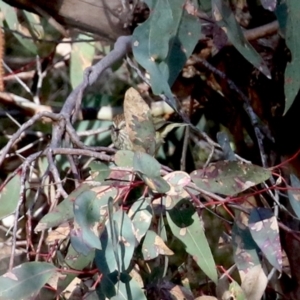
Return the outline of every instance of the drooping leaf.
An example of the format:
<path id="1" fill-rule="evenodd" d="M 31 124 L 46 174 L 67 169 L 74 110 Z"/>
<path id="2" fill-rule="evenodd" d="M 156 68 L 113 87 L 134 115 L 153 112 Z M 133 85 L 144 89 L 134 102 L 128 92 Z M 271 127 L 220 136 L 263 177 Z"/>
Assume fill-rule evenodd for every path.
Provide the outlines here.
<path id="1" fill-rule="evenodd" d="M 211 192 L 218 193 L 225 195 L 232 196 L 237 194 L 251 187 L 263 182 L 269 178 L 271 174 L 269 170 L 252 164 L 245 164 L 240 162 L 234 161 L 220 161 L 215 163 L 211 163 L 206 169 L 196 170 L 191 173 L 191 177 L 194 182 L 198 187 Z"/>
<path id="2" fill-rule="evenodd" d="M 174 254 L 166 245 L 162 239 L 162 238 L 157 235 L 154 231 L 150 230 L 148 230 L 146 235 L 144 239 L 142 247 L 142 251 L 143 257 L 145 261 L 153 259 L 157 257 L 161 254 L 162 255 L 172 255 Z"/>
<path id="3" fill-rule="evenodd" d="M 222 0 L 212 0 L 212 10 L 214 18 L 219 26 L 223 29 L 227 36 L 230 41 L 239 52 L 254 66 L 266 76 L 269 78 L 272 78 L 270 72 L 266 64 L 262 58 L 244 36 L 244 35 L 240 26 L 237 22 L 234 15 L 226 1 Z"/>
<path id="4" fill-rule="evenodd" d="M 90 190 L 90 188 L 87 184 L 83 184 L 76 189 L 65 199 L 57 206 L 50 212 L 43 217 L 38 224 L 35 229 L 36 232 L 47 229 L 53 227 L 59 226 L 59 225 L 71 220 L 74 218 L 73 204 L 77 197 L 84 192 Z"/>
<path id="5" fill-rule="evenodd" d="M 259 207 L 252 209 L 249 218 L 249 227 L 252 237 L 261 250 L 264 254 L 272 266 L 274 266 L 277 270 L 281 272 L 282 268 L 282 251 L 279 234 L 279 229 L 276 217 L 274 215 L 270 209 Z"/>
<path id="6" fill-rule="evenodd" d="M 294 189 L 288 189 L 288 197 L 291 205 L 294 211 L 298 218 L 300 218 L 300 180 L 293 174 L 290 175 L 291 186 L 292 188 L 296 188 Z M 299 191 L 297 190 L 296 189 L 299 189 Z"/>
<path id="7" fill-rule="evenodd" d="M 128 212 L 128 216 L 131 220 L 134 227 L 134 233 L 136 238 L 139 243 L 143 237 L 146 233 L 150 226 L 152 219 L 152 210 L 150 204 L 150 199 L 145 198 L 141 198 L 143 199 L 138 200 L 133 204 Z"/>
<path id="8" fill-rule="evenodd" d="M 6 273 L 0 277 L 0 300 L 17 300 L 28 299 L 38 292 L 56 271 L 56 267 L 51 264 L 43 262 L 27 262 L 16 267 L 10 272 Z"/>
<path id="9" fill-rule="evenodd" d="M 112 214 L 112 218 L 111 222 L 107 222 L 103 232 L 100 237 L 102 248 L 102 250 L 96 250 L 95 260 L 96 264 L 99 269 L 103 274 L 107 274 L 111 273 L 116 270 L 121 271 L 126 271 L 129 266 L 132 257 L 136 242 L 132 223 L 128 216 L 121 210 L 120 210 Z M 115 258 L 114 243 L 112 235 L 112 224 L 117 228 L 114 232 L 118 234 L 115 238 L 117 242 L 117 255 L 121 265 L 120 266 L 121 270 L 118 270 L 118 263 Z"/>
<path id="10" fill-rule="evenodd" d="M 198 41 L 201 28 L 200 23 L 196 17 L 198 8 L 196 2 L 188 2 L 181 0 L 168 1 L 156 0 L 152 1 L 148 0 L 146 2 L 150 9 L 151 13 L 148 19 L 142 24 L 135 28 L 133 35 L 133 53 L 136 60 L 147 70 L 150 75 L 151 86 L 154 94 L 164 94 L 172 97 L 172 93 L 170 89 L 176 78 L 183 67 L 187 59 L 191 54 Z M 170 104 L 177 111 L 177 106 L 175 102 Z"/>
<path id="11" fill-rule="evenodd" d="M 74 43 L 72 44 L 72 48 L 70 62 L 70 78 L 73 89 L 82 82 L 83 78 L 83 73 L 86 68 L 91 66 L 95 51 L 95 47 L 94 42 L 85 42 L 83 43 Z M 83 34 L 79 34 L 78 38 L 81 39 L 88 39 L 88 36 L 87 36 Z"/>
<path id="12" fill-rule="evenodd" d="M 206 237 L 204 231 L 203 225 L 197 213 L 192 205 L 189 201 L 185 200 L 177 204 L 173 209 L 166 212 L 168 223 L 173 234 L 186 246 L 186 250 L 194 259 L 198 265 L 202 270 L 210 279 L 216 283 L 218 279 L 214 260 Z"/>
<path id="13" fill-rule="evenodd" d="M 285 40 L 287 46 L 291 52 L 291 61 L 287 63 L 285 71 L 285 83 L 284 87 L 285 91 L 285 109 L 284 114 L 289 110 L 293 103 L 295 98 L 299 92 L 300 86 L 300 74 L 299 70 L 300 66 L 300 41 L 298 33 L 298 29 L 300 25 L 300 21 L 298 17 L 300 10 L 300 2 L 296 0 L 288 0 L 286 1 L 280 1 L 277 7 L 276 12 L 277 17 L 281 28 L 284 34 Z"/>

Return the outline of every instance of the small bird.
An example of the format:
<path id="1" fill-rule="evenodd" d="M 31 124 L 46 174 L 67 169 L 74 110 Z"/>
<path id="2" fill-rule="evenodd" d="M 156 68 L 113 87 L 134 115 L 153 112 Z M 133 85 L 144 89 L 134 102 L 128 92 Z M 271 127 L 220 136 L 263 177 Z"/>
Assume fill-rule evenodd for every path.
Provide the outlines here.
<path id="1" fill-rule="evenodd" d="M 113 119 L 113 123 L 111 127 L 111 138 L 115 148 L 122 150 L 133 150 L 133 146 L 132 142 L 129 137 L 127 130 L 124 114 L 117 114 Z M 156 143 L 156 153 L 159 148 L 164 142 L 164 140 L 169 132 L 176 127 L 184 126 L 187 124 L 177 123 L 172 123 L 160 118 L 154 118 L 153 120 L 156 131 L 155 141 Z"/>
<path id="2" fill-rule="evenodd" d="M 132 150 L 132 143 L 129 137 L 129 135 L 127 131 L 125 119 L 124 114 L 117 114 L 113 119 L 113 123 L 111 127 L 111 138 L 115 148 L 119 149 L 120 150 Z"/>

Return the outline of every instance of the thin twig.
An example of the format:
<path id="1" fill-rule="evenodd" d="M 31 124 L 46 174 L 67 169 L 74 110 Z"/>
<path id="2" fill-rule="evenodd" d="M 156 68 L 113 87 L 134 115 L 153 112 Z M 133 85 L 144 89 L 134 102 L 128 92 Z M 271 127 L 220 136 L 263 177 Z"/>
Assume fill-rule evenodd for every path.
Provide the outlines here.
<path id="1" fill-rule="evenodd" d="M 11 255 L 9 263 L 9 272 L 13 269 L 15 253 L 16 247 L 17 233 L 19 217 L 19 211 L 24 199 L 25 191 L 26 173 L 28 168 L 35 159 L 40 156 L 42 152 L 38 152 L 31 155 L 31 156 L 26 159 L 22 166 L 21 181 L 20 191 L 19 195 L 19 199 L 15 210 L 13 230 L 12 236 L 12 240 Z"/>

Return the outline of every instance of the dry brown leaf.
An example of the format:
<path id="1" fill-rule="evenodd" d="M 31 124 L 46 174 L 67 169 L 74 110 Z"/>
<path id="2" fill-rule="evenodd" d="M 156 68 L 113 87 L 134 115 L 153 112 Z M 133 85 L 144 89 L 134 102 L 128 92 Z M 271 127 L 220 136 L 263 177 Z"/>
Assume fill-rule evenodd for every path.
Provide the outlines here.
<path id="1" fill-rule="evenodd" d="M 64 239 L 68 237 L 70 232 L 70 227 L 68 223 L 64 223 L 55 229 L 49 232 L 49 233 L 46 239 L 46 243 L 49 244 L 54 243 L 55 241 Z"/>

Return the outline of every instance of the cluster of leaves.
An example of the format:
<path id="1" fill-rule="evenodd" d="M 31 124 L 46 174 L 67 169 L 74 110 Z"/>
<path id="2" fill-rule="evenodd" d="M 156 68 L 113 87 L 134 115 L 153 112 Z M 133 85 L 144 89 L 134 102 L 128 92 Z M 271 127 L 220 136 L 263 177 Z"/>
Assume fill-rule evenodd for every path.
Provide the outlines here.
<path id="1" fill-rule="evenodd" d="M 200 194 L 206 192 L 230 196 L 236 195 L 270 178 L 270 172 L 260 167 L 235 161 L 213 163 L 205 170 L 196 170 L 190 174 L 180 171 L 170 172 L 161 178 L 161 165 L 151 156 L 142 152 L 118 151 L 115 156 L 115 162 L 110 165 L 95 162 L 90 165 L 92 177 L 75 190 L 54 209 L 43 217 L 35 228 L 36 232 L 53 228 L 47 238 L 48 245 L 60 245 L 56 255 L 64 269 L 59 270 L 49 263 L 25 263 L 0 277 L 2 297 L 6 299 L 19 299 L 18 291 L 22 290 L 22 296 L 37 292 L 54 274 L 67 274 L 63 277 L 57 279 L 57 292 L 63 291 L 76 276 L 67 270 L 83 270 L 91 266 L 94 260 L 102 278 L 96 290 L 89 295 L 97 294 L 100 299 L 104 297 L 118 299 L 146 299 L 143 290 L 151 283 L 156 283 L 159 290 L 161 280 L 167 278 L 168 264 L 168 257 L 174 254 L 167 243 L 175 237 L 183 243 L 186 253 L 190 254 L 200 268 L 214 283 L 218 283 L 218 275 L 212 252 L 205 234 L 202 218 L 197 207 Z M 253 207 L 250 212 L 250 216 L 243 216 L 243 220 L 237 217 L 232 234 L 234 245 L 234 257 L 240 271 L 246 274 L 255 267 L 260 266 L 259 248 L 271 264 L 281 271 L 281 252 L 277 222 L 271 210 Z M 134 273 L 141 268 L 140 259 L 147 267 L 148 271 L 143 276 Z M 243 292 L 234 281 L 229 288 L 232 294 Z M 178 299 L 193 297 L 191 292 L 186 288 Z M 9 204 L 9 194 L 3 198 L 4 211 Z M 250 295 L 258 288 L 254 284 L 252 290 L 246 289 Z M 262 276 L 263 272 L 260 268 L 254 276 Z M 156 264 L 163 259 L 165 268 Z M 245 274 L 245 281 L 249 280 Z M 37 276 L 41 282 L 36 281 Z"/>
<path id="2" fill-rule="evenodd" d="M 137 151 L 119 151 L 106 163 L 93 162 L 89 164 L 90 176 L 59 203 L 52 202 L 34 229 L 35 233 L 41 233 L 42 242 L 48 253 L 43 262 L 24 262 L 0 276 L 0 299 L 20 299 L 37 297 L 53 299 L 59 295 L 62 299 L 67 298 L 65 291 L 71 283 L 78 282 L 78 288 L 72 288 L 72 298 L 77 292 L 86 299 L 135 299 L 158 298 L 193 299 L 201 294 L 213 294 L 222 299 L 259 299 L 263 294 L 268 283 L 269 267 L 279 272 L 283 271 L 282 252 L 277 216 L 269 206 L 256 204 L 248 192 L 259 192 L 256 186 L 273 178 L 269 169 L 238 161 L 231 149 L 223 155 L 224 159 L 188 173 L 163 167 L 153 156 L 155 152 L 155 137 L 151 122 L 143 122 L 133 113 L 125 116 L 133 126 L 131 130 Z M 200 9 L 212 14 L 216 25 L 220 28 L 234 47 L 252 64 L 266 76 L 270 78 L 270 72 L 265 62 L 247 40 L 230 7 L 224 0 L 198 1 L 147 1 L 150 11 L 150 17 L 134 30 L 132 37 L 133 57 L 150 75 L 150 84 L 154 95 L 163 94 L 175 111 L 180 110 L 171 91 L 172 85 L 196 46 L 201 28 L 198 14 Z M 296 33 L 298 4 L 290 1 L 286 3 L 269 0 L 261 1 L 265 8 L 276 12 L 280 25 L 283 30 L 293 58 L 287 67 L 285 76 L 286 110 L 291 106 L 299 89 L 298 52 Z M 16 187 L 22 185 L 25 177 L 17 173 L 4 185 L 0 201 L 0 220 L 5 218 L 21 208 L 19 200 L 20 192 Z M 73 88 L 82 81 L 78 76 L 91 60 L 95 50 L 91 43 L 72 46 L 70 81 Z M 240 276 L 233 276 L 223 269 L 222 260 L 216 255 L 223 242 L 230 250 Z M 18 22 L 16 12 L 1 1 L 0 7 L 8 27 L 13 30 Z M 22 29 L 33 34 L 44 28 L 30 13 L 24 12 L 28 26 Z M 14 34 L 21 44 L 30 52 L 36 54 L 43 50 L 37 48 L 37 43 Z M 299 196 L 296 190 L 289 190 L 289 199 L 295 213 L 300 219 Z M 37 199 L 24 205 L 29 212 L 26 218 L 31 221 L 31 213 Z M 209 206 L 224 206 L 229 212 L 210 211 Z M 205 214 L 218 223 L 219 231 L 209 222 L 205 222 Z M 298 177 L 291 176 L 292 187 L 300 188 Z M 26 182 L 25 198 L 30 199 L 31 186 Z M 189 277 L 196 268 L 196 288 Z M 40 167 L 41 174 L 46 174 L 47 164 Z M 51 179 L 47 183 L 53 188 L 49 194 L 56 194 Z M 244 200 L 242 205 L 233 204 L 238 200 Z M 40 257 L 42 253 L 36 253 L 36 258 Z M 46 184 L 44 179 L 38 184 Z M 230 268 L 227 260 L 225 268 Z"/>

